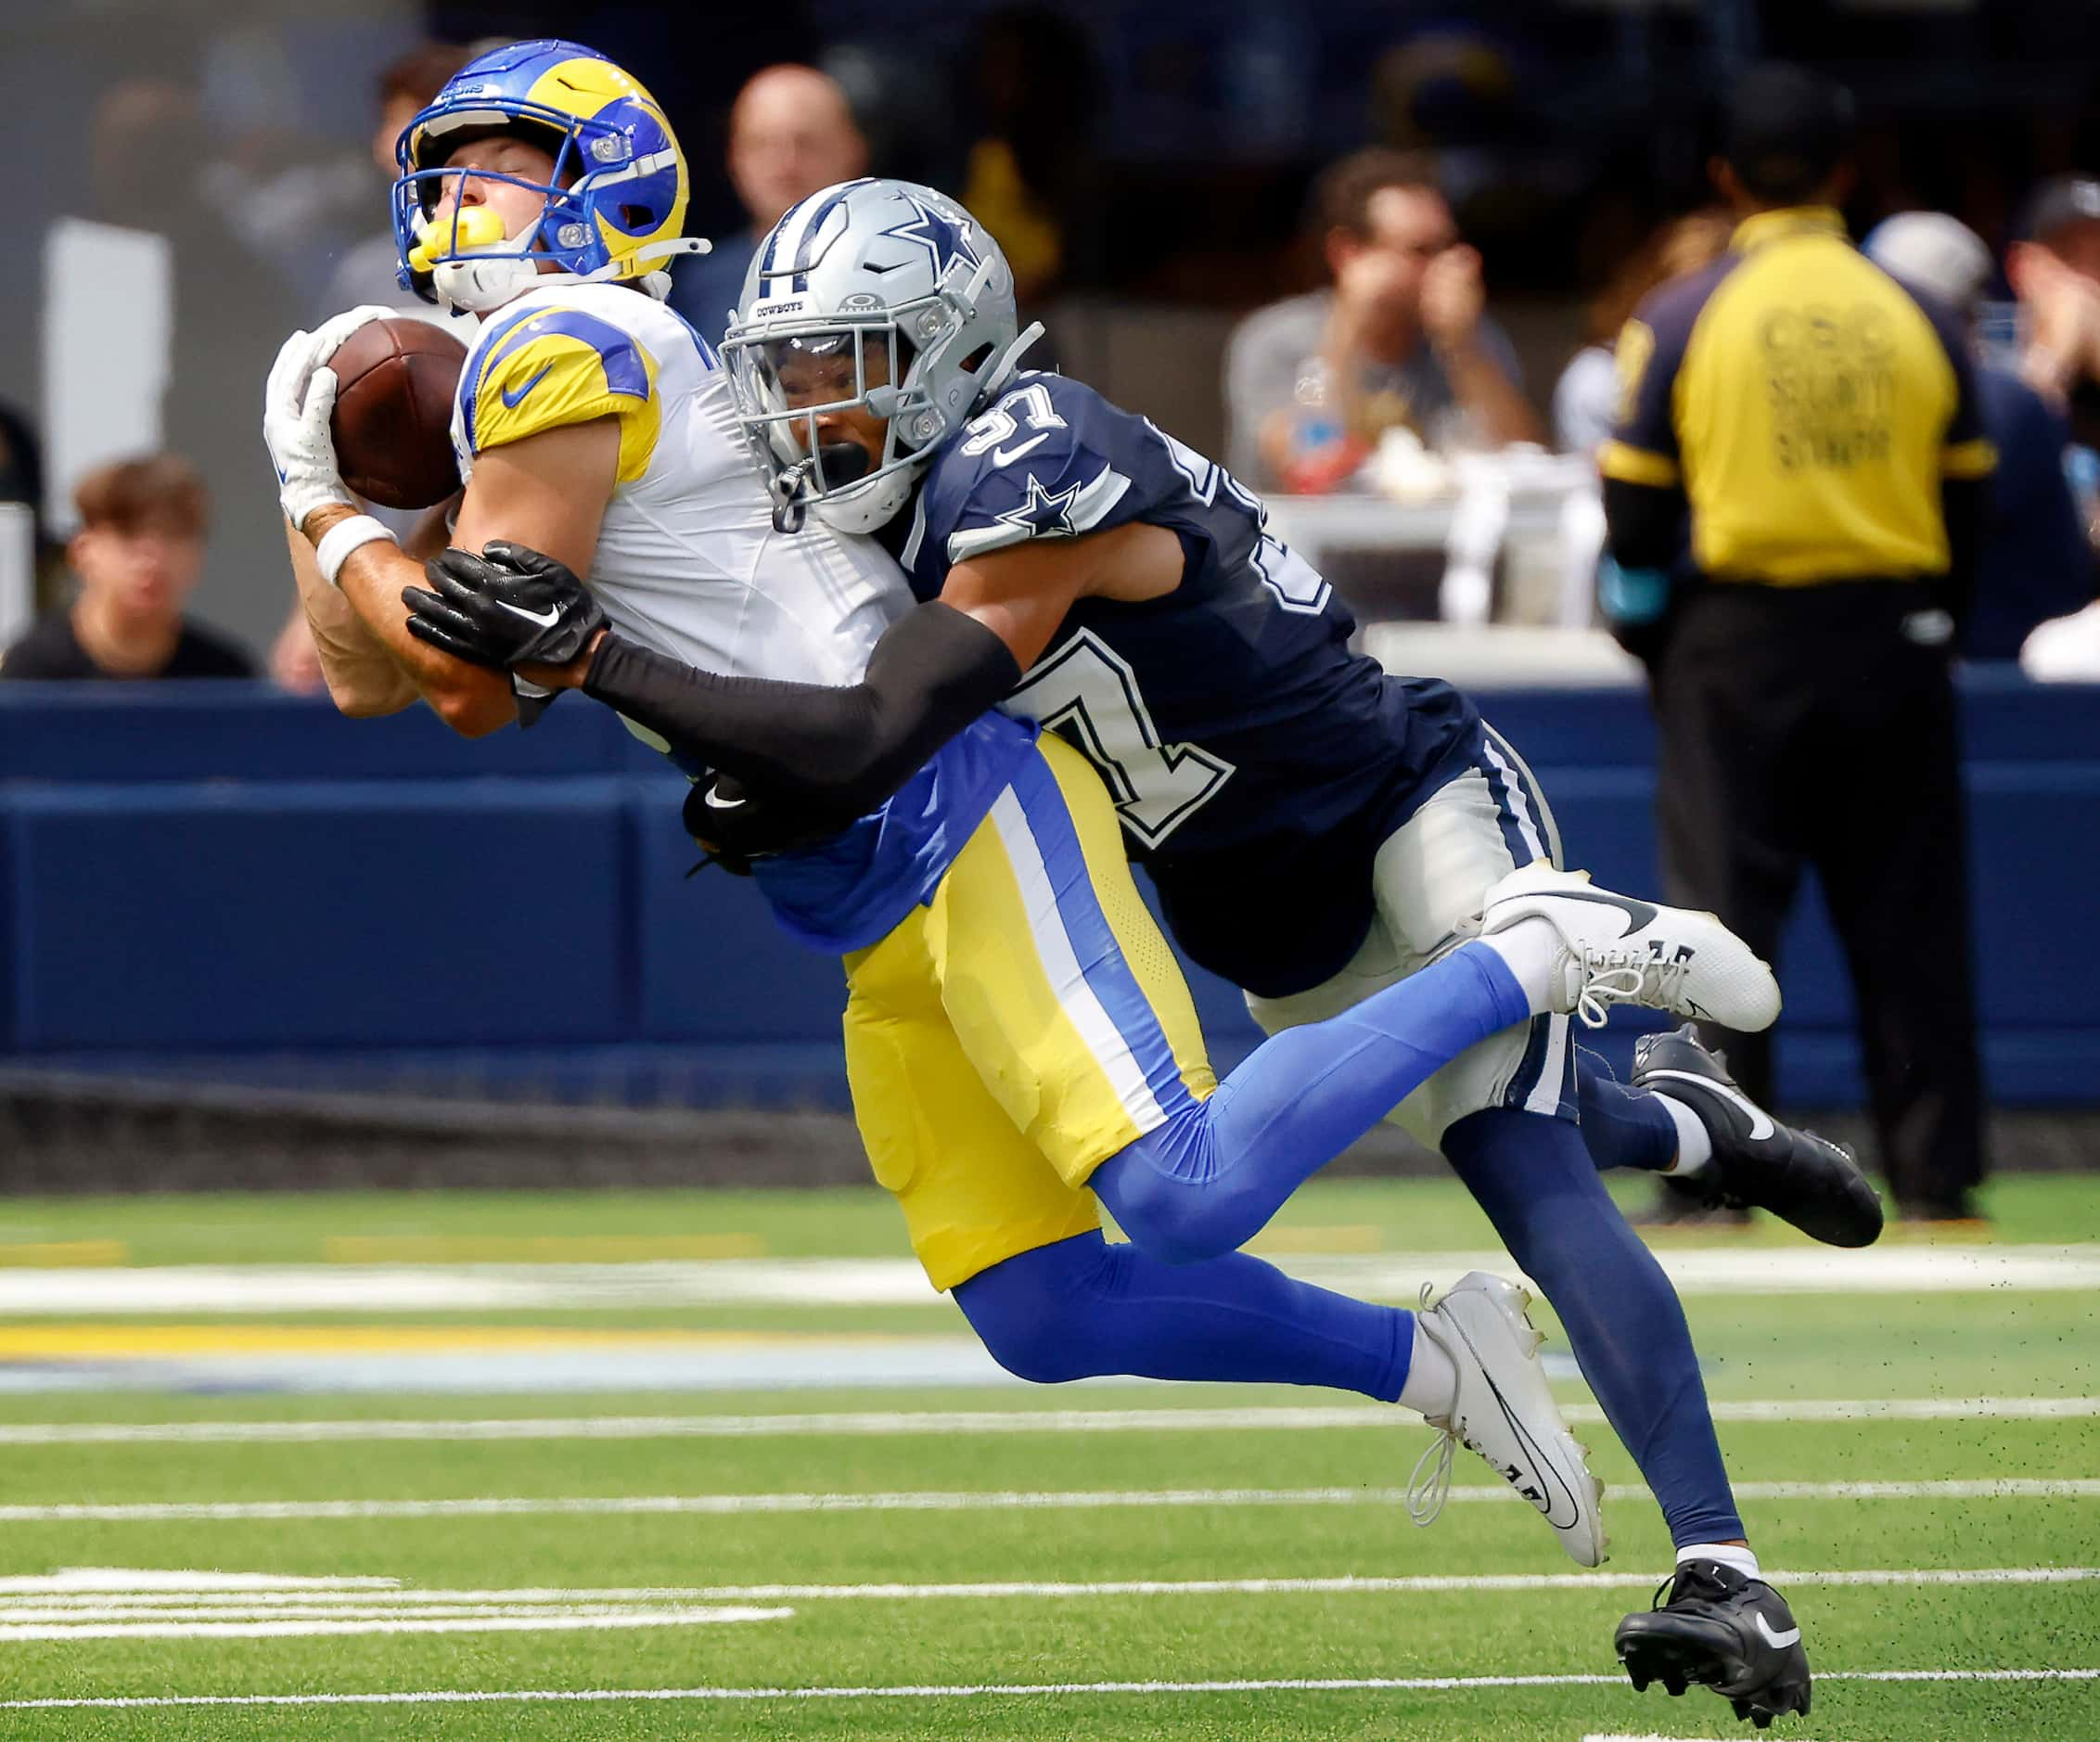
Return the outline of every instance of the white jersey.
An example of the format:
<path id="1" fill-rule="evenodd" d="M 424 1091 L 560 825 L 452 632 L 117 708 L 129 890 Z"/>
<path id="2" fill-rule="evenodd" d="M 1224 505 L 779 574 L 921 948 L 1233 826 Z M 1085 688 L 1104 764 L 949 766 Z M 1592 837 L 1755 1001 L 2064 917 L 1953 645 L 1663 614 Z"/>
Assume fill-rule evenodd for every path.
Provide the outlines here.
<path id="1" fill-rule="evenodd" d="M 549 429 L 613 416 L 621 427 L 618 482 L 604 514 L 589 580 L 612 625 L 636 643 L 718 673 L 831 685 L 857 683 L 880 634 L 915 602 L 900 569 L 873 540 L 843 536 L 815 522 L 794 535 L 774 530 L 769 493 L 736 421 L 731 391 L 712 352 L 677 314 L 638 288 L 557 278 L 486 317 L 468 350 L 454 407 L 452 436 L 463 480 L 482 451 Z"/>

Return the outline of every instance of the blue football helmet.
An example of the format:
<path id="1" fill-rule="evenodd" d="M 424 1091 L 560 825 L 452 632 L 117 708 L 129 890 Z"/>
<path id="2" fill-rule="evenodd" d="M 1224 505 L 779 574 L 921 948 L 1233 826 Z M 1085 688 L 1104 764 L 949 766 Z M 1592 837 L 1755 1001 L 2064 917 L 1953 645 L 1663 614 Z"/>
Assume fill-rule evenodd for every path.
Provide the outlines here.
<path id="1" fill-rule="evenodd" d="M 403 286 L 450 309 L 486 313 L 532 288 L 546 260 L 584 281 L 637 280 L 660 295 L 668 287 L 667 263 L 676 254 L 706 251 L 708 244 L 681 237 L 688 194 L 687 166 L 664 113 L 643 85 L 595 51 L 572 42 L 543 38 L 499 47 L 477 58 L 456 73 L 399 136 L 392 208 Z M 467 140 L 493 133 L 514 134 L 544 147 L 557 160 L 550 183 L 474 171 L 478 179 L 505 181 L 531 188 L 544 198 L 541 220 L 519 237 L 504 236 L 484 209 L 455 207 L 448 222 L 433 226 L 429 218 L 463 171 L 442 167 L 446 157 Z"/>

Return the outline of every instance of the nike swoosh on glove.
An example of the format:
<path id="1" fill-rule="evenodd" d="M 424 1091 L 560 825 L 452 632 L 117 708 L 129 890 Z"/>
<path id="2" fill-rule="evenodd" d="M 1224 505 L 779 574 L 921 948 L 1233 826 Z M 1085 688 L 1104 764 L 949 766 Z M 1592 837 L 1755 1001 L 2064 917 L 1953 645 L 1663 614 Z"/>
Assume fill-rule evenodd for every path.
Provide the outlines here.
<path id="1" fill-rule="evenodd" d="M 506 672 L 522 665 L 565 666 L 579 657 L 607 622 L 604 611 L 586 587 L 565 565 L 534 550 L 495 540 L 480 554 L 450 547 L 425 566 L 433 591 L 407 586 L 401 596 L 410 613 L 407 627 L 415 637 L 468 662 Z"/>

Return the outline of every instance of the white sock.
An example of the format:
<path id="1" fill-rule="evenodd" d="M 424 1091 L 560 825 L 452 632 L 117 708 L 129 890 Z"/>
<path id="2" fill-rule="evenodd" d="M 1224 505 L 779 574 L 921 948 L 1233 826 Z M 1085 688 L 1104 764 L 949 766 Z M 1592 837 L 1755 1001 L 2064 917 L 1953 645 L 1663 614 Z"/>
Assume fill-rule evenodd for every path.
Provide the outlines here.
<path id="1" fill-rule="evenodd" d="M 1545 1013 L 1550 1007 L 1551 992 L 1556 966 L 1567 946 L 1557 929 L 1545 918 L 1534 916 L 1479 941 L 1501 956 L 1524 993 L 1534 1015 Z"/>
<path id="2" fill-rule="evenodd" d="M 1710 1560 L 1725 1565 L 1751 1579 L 1761 1579 L 1761 1571 L 1756 1554 L 1746 1545 L 1704 1543 L 1682 1546 L 1676 1550 L 1676 1559 L 1679 1566 L 1689 1560 Z"/>
<path id="3" fill-rule="evenodd" d="M 1657 1092 L 1658 1097 L 1671 1116 L 1678 1133 L 1678 1149 L 1676 1161 L 1663 1172 L 1667 1175 L 1683 1178 L 1697 1175 L 1711 1159 L 1712 1152 L 1709 1133 L 1693 1109 L 1664 1093 Z"/>
<path id="4" fill-rule="evenodd" d="M 1407 1377 L 1397 1402 L 1417 1413 L 1443 1415 L 1450 1409 L 1457 1384 L 1457 1372 L 1452 1358 L 1421 1328 L 1420 1314 L 1416 1313 L 1414 1321 L 1412 1351 Z"/>

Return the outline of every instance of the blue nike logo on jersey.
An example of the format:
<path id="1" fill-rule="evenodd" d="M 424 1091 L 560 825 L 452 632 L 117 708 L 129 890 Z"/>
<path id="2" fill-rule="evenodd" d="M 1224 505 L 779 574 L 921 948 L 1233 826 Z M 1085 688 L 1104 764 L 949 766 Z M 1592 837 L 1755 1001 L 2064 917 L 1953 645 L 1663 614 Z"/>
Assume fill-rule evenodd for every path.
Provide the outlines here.
<path id="1" fill-rule="evenodd" d="M 553 365 L 550 362 L 514 392 L 509 390 L 502 390 L 501 394 L 502 402 L 506 408 L 515 408 L 551 370 Z"/>

